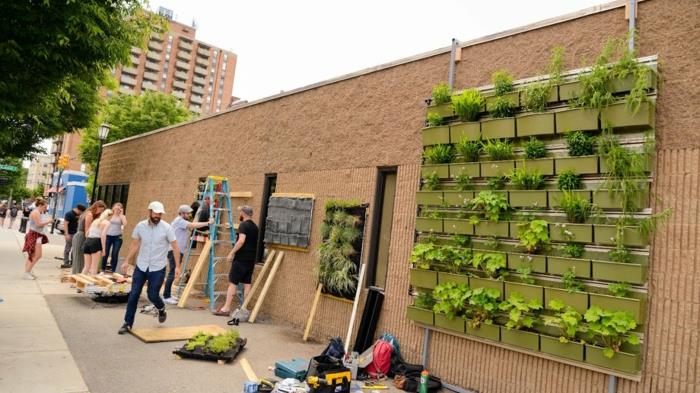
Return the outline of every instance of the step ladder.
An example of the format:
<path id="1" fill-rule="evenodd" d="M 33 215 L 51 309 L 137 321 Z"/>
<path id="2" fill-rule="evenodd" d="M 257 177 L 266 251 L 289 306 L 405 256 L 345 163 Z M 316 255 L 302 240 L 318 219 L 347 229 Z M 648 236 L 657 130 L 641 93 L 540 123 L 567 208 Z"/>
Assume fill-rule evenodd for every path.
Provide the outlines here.
<path id="1" fill-rule="evenodd" d="M 210 243 L 210 247 L 203 247 L 205 256 L 191 252 L 207 231 L 193 230 L 190 237 L 189 246 L 184 254 L 181 271 L 182 273 L 178 281 L 176 293 L 178 299 L 188 283 L 185 274 L 190 268 L 194 271 L 196 266 L 190 266 L 196 261 L 206 257 L 208 262 L 206 283 L 194 283 L 194 285 L 204 285 L 203 292 L 208 295 L 211 311 L 215 309 L 218 297 L 226 295 L 226 290 L 216 291 L 216 284 L 221 279 L 228 280 L 228 268 L 225 273 L 217 273 L 217 266 L 227 263 L 226 254 L 230 251 L 221 246 L 228 244 L 232 247 L 236 241 L 233 217 L 233 206 L 231 201 L 228 178 L 219 176 L 209 176 L 199 183 L 196 199 L 201 206 L 195 214 L 195 218 L 204 207 L 204 199 L 209 197 L 210 201 L 209 210 L 209 217 L 214 219 L 213 224 L 209 225 L 208 237 L 206 241 Z M 190 276 L 188 280 L 198 280 L 198 274 Z M 228 237 L 226 234 L 228 228 Z"/>

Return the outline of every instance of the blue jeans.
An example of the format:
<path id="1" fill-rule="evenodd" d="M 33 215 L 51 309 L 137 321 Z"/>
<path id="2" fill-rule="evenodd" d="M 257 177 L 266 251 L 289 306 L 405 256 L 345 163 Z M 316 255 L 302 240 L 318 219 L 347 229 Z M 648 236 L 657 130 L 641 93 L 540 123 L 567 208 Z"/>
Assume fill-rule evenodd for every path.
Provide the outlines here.
<path id="1" fill-rule="evenodd" d="M 134 271 L 132 282 L 132 287 L 129 295 L 124 322 L 130 326 L 134 326 L 133 325 L 138 304 L 144 284 L 148 281 L 148 288 L 147 292 L 148 298 L 155 306 L 159 310 L 164 309 L 165 305 L 159 294 L 160 287 L 162 286 L 165 276 L 165 268 L 155 271 L 142 271 L 137 266 Z"/>
<path id="2" fill-rule="evenodd" d="M 102 271 L 106 270 L 107 262 L 108 258 L 111 253 L 111 260 L 110 262 L 112 271 L 116 271 L 117 264 L 119 259 L 119 254 L 122 243 L 122 236 L 120 235 L 115 236 L 107 235 L 106 238 L 106 245 L 105 254 L 102 258 L 101 265 Z"/>
<path id="3" fill-rule="evenodd" d="M 167 274 L 167 278 L 165 282 L 165 287 L 163 291 L 163 298 L 171 298 L 171 293 L 172 285 L 174 281 L 176 264 L 174 257 L 173 251 L 172 250 L 168 252 L 169 270 Z M 184 253 L 180 253 L 180 259 L 182 262 L 183 254 Z"/>

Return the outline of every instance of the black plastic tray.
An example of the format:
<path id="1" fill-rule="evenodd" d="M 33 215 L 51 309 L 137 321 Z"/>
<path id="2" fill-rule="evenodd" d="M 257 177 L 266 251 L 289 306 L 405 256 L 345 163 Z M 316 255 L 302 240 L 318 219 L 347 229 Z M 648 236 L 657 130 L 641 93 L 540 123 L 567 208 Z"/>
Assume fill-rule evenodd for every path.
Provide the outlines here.
<path id="1" fill-rule="evenodd" d="M 247 339 L 237 338 L 237 346 L 222 354 L 216 354 L 204 350 L 200 347 L 190 351 L 186 349 L 184 345 L 180 348 L 173 351 L 173 353 L 183 358 L 213 361 L 228 363 L 235 359 L 235 358 L 244 348 L 247 342 Z"/>

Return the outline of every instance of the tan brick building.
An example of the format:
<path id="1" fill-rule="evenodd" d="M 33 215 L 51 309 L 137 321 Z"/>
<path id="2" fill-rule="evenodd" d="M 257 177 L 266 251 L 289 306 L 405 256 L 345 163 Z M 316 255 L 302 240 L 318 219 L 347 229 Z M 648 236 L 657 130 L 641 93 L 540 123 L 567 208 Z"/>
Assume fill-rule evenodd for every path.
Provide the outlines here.
<path id="1" fill-rule="evenodd" d="M 356 199 L 369 204 L 369 218 L 378 210 L 377 189 L 383 188 L 393 195 L 389 231 L 385 273 L 375 268 L 371 284 L 383 289 L 385 297 L 377 332 L 388 331 L 398 336 L 406 361 L 421 362 L 425 331 L 406 320 L 405 309 L 410 302 L 408 261 L 413 243 L 422 146 L 420 132 L 425 120 L 425 100 L 434 85 L 447 79 L 450 62 L 450 49 L 439 50 L 242 105 L 222 113 L 110 144 L 105 149 L 98 183 L 106 187 L 128 187 L 129 223 L 143 216 L 149 200 L 163 200 L 171 220 L 177 205 L 190 202 L 199 177 L 211 174 L 229 176 L 233 191 L 251 191 L 254 197 L 248 203 L 259 209 L 266 182 L 274 178 L 277 192 L 314 193 L 316 200 L 312 228 L 311 253 L 288 251 L 262 310 L 276 322 L 290 324 L 300 332 L 306 321 L 316 285 L 312 269 L 316 266 L 324 201 L 330 198 Z M 657 156 L 652 187 L 661 202 L 653 202 L 654 208 L 671 207 L 674 211 L 670 222 L 654 235 L 649 271 L 649 300 L 643 371 L 640 381 L 618 379 L 617 392 L 696 392 L 700 390 L 700 358 L 698 286 L 700 271 L 697 267 L 699 235 L 697 217 L 700 200 L 700 141 L 696 135 L 700 124 L 696 109 L 700 104 L 700 73 L 697 63 L 700 50 L 699 9 L 696 1 L 647 0 L 639 3 L 638 22 L 640 56 L 658 55 L 663 83 L 656 106 Z M 488 85 L 492 71 L 507 68 L 518 79 L 538 75 L 546 65 L 551 47 L 564 45 L 566 69 L 578 68 L 584 58 L 591 62 L 609 37 L 624 37 L 628 27 L 624 8 L 624 0 L 461 44 L 461 61 L 456 67 L 455 88 Z M 450 383 L 484 392 L 600 392 L 608 389 L 609 375 L 433 331 L 428 342 L 428 369 Z M 319 339 L 345 334 L 352 305 L 322 297 L 311 335 Z M 362 258 L 374 267 L 379 263 L 371 260 L 368 246 Z M 184 140 L 195 143 L 186 148 L 175 142 Z M 378 230 L 370 219 L 367 234 Z"/>

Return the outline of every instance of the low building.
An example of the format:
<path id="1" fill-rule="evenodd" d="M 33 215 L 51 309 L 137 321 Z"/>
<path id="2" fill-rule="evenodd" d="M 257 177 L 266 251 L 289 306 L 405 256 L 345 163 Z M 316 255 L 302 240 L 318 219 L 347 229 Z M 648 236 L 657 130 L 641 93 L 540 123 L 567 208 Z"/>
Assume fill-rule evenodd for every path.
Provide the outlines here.
<path id="1" fill-rule="evenodd" d="M 51 178 L 53 171 L 53 162 L 54 158 L 50 155 L 37 155 L 30 161 L 30 165 L 28 169 L 26 187 L 31 190 L 36 188 L 42 184 L 47 190 L 51 183 Z"/>

